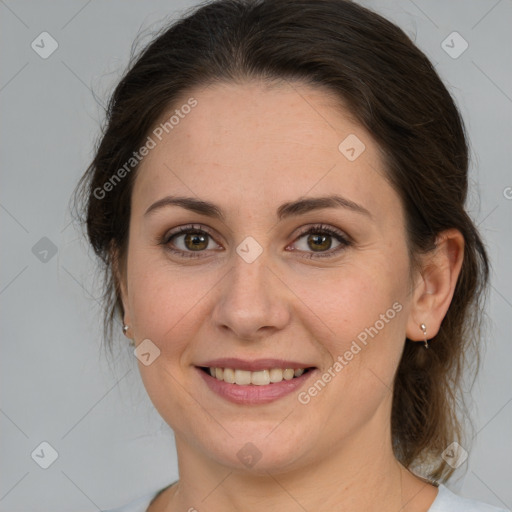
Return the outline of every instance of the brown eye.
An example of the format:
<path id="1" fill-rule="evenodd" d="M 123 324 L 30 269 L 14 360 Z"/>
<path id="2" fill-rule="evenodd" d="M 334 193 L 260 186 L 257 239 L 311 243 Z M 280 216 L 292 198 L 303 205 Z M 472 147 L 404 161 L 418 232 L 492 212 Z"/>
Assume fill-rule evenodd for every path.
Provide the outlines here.
<path id="1" fill-rule="evenodd" d="M 319 257 L 328 257 L 336 255 L 341 251 L 352 244 L 341 232 L 327 226 L 320 225 L 311 227 L 299 235 L 298 240 L 305 238 L 305 242 L 300 244 L 299 251 L 307 253 L 306 257 L 312 258 Z M 332 239 L 334 238 L 338 244 L 333 250 L 329 250 L 332 246 Z M 308 252 L 308 250 L 313 252 Z"/>
<path id="2" fill-rule="evenodd" d="M 213 249 L 210 242 L 214 242 L 210 234 L 203 230 L 192 226 L 185 226 L 179 228 L 168 234 L 164 238 L 161 242 L 169 251 L 180 256 L 187 257 L 199 257 L 201 252 L 204 252 L 208 249 Z M 213 245 L 219 247 L 217 243 Z"/>
<path id="3" fill-rule="evenodd" d="M 319 250 L 321 251 L 330 249 L 332 242 L 332 236 L 323 234 L 319 235 L 320 234 L 312 234 L 308 236 L 307 241 L 308 247 L 315 251 Z"/>
<path id="4" fill-rule="evenodd" d="M 183 242 L 186 247 L 191 250 L 199 250 L 206 249 L 208 245 L 208 240 L 207 237 L 209 236 L 201 233 L 189 233 L 184 236 Z"/>

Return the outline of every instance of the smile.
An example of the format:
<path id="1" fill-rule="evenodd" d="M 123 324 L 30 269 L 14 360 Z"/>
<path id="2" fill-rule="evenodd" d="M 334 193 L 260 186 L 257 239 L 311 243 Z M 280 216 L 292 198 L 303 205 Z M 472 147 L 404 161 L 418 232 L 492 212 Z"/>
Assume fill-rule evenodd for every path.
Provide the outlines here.
<path id="1" fill-rule="evenodd" d="M 196 367 L 195 368 L 202 380 L 214 395 L 232 403 L 240 405 L 253 405 L 264 404 L 275 401 L 294 392 L 299 392 L 318 370 L 314 367 L 289 369 L 272 368 L 254 371 L 217 367 Z"/>
<path id="2" fill-rule="evenodd" d="M 261 386 L 273 383 L 279 383 L 285 380 L 290 380 L 300 376 L 309 370 L 309 368 L 286 369 L 274 368 L 257 371 L 252 371 L 228 368 L 207 367 L 202 369 L 218 380 L 232 384 L 236 384 L 242 386 L 252 385 Z"/>

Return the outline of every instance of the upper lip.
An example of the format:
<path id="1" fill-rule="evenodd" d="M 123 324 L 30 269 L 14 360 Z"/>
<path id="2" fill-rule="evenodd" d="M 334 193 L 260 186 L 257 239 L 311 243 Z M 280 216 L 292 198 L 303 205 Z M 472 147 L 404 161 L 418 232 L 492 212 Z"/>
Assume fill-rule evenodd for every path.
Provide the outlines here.
<path id="1" fill-rule="evenodd" d="M 301 362 L 270 358 L 253 360 L 252 361 L 235 358 L 217 358 L 219 359 L 210 360 L 196 366 L 204 367 L 237 369 L 251 371 L 257 371 L 274 368 L 287 369 L 311 368 L 313 365 Z"/>

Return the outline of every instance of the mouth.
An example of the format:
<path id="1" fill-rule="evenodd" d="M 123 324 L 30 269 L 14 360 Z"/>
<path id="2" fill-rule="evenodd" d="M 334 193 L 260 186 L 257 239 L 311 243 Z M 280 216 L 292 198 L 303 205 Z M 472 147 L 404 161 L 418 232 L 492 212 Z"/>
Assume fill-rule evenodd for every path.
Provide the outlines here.
<path id="1" fill-rule="evenodd" d="M 269 368 L 256 371 L 252 371 L 234 368 L 210 367 L 205 367 L 199 366 L 198 369 L 219 381 L 240 386 L 262 386 L 275 384 L 296 379 L 309 372 L 315 369 L 315 367 L 297 368 Z"/>
<path id="2" fill-rule="evenodd" d="M 253 367 L 258 366 L 255 370 L 240 369 L 235 366 L 196 366 L 195 368 L 199 376 L 206 387 L 214 396 L 238 405 L 258 405 L 272 402 L 298 391 L 320 371 L 315 367 L 306 366 L 294 363 L 288 364 L 283 368 L 273 367 L 267 363 L 265 368 L 260 360 L 256 366 L 253 362 L 249 365 Z"/>

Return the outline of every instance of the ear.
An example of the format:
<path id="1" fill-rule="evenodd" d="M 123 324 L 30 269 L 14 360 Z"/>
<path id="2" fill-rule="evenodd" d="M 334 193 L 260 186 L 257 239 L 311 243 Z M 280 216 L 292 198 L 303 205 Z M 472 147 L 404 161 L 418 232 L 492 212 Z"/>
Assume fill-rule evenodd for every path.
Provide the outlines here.
<path id="1" fill-rule="evenodd" d="M 439 234 L 436 240 L 436 247 L 433 252 L 426 255 L 414 289 L 412 303 L 407 325 L 406 334 L 407 338 L 416 341 L 425 341 L 425 336 L 420 326 L 425 323 L 427 339 L 431 339 L 438 333 L 441 323 L 447 312 L 453 296 L 458 277 L 461 271 L 464 253 L 464 237 L 457 229 L 448 229 Z"/>
<path id="2" fill-rule="evenodd" d="M 118 248 L 112 240 L 109 251 L 116 291 L 121 299 L 124 314 L 123 319 L 124 324 L 130 326 L 131 324 L 129 305 L 127 297 L 128 297 L 128 293 L 126 279 L 126 274 L 125 269 L 120 257 Z M 128 333 L 124 333 L 127 337 L 128 337 Z"/>

